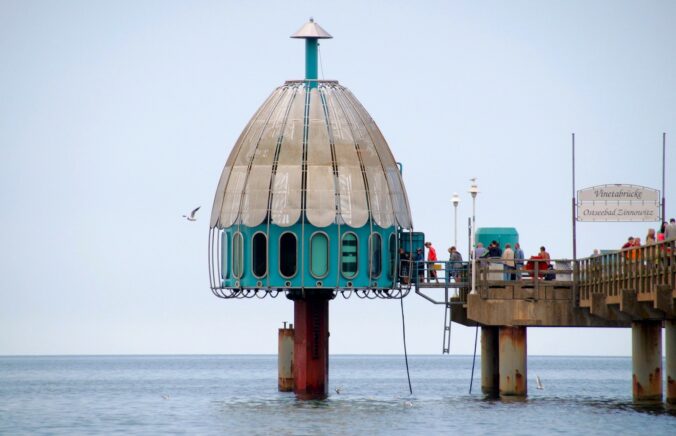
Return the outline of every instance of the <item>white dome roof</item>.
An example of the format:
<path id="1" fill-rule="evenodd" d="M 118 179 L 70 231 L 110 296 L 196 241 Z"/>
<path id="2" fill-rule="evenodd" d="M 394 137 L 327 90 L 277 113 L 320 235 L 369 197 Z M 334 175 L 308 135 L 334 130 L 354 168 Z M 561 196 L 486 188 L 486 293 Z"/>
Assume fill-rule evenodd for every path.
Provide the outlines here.
<path id="1" fill-rule="evenodd" d="M 259 109 L 242 133 L 229 156 L 219 182 L 212 211 L 211 227 L 225 228 L 238 224 L 252 227 L 262 224 L 269 215 L 272 223 L 285 228 L 298 222 L 304 212 L 309 222 L 318 227 L 325 227 L 334 223 L 343 224 L 356 228 L 365 225 L 370 217 L 377 224 L 383 227 L 398 225 L 406 229 L 412 228 L 411 214 L 404 186 L 397 164 L 382 134 L 368 113 L 348 89 L 332 81 L 319 81 L 317 88 L 310 88 L 307 81 L 290 81 L 275 90 Z"/>

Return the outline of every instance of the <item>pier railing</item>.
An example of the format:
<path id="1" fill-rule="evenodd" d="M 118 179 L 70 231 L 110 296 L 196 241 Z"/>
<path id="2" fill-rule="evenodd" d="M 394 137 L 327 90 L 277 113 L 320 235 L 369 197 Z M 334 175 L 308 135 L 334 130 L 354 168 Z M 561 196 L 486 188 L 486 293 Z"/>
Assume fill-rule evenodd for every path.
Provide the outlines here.
<path id="1" fill-rule="evenodd" d="M 540 289 L 556 287 L 573 288 L 573 262 L 569 259 L 546 259 L 534 256 L 528 259 L 518 260 L 507 260 L 499 258 L 482 258 L 477 260 L 477 276 L 476 291 L 484 298 L 488 298 L 490 289 L 508 288 L 512 290 L 511 298 L 515 298 L 516 285 L 523 289 L 533 289 L 533 295 L 540 295 Z M 467 294 L 463 294 L 463 298 L 467 299 Z M 503 296 L 509 295 L 501 292 Z"/>
<path id="2" fill-rule="evenodd" d="M 667 286 L 676 294 L 676 239 L 580 259 L 576 263 L 570 259 L 542 259 L 536 256 L 521 260 L 514 260 L 514 268 L 505 268 L 513 263 L 500 258 L 483 258 L 476 260 L 477 271 L 475 288 L 480 295 L 487 295 L 487 289 L 503 288 L 517 284 L 522 288 L 533 288 L 536 296 L 541 287 L 570 288 L 570 302 L 579 307 L 590 307 L 592 294 L 602 294 L 607 304 L 619 304 L 623 290 L 636 291 L 638 301 L 654 301 L 659 287 Z M 400 281 L 416 288 L 416 293 L 440 305 L 440 301 L 420 292 L 421 288 L 458 289 L 452 294 L 458 303 L 466 303 L 472 284 L 471 262 L 454 262 L 445 260 L 432 262 L 426 261 L 411 261 L 407 278 Z"/>
<path id="3" fill-rule="evenodd" d="M 559 286 L 572 286 L 572 261 L 568 259 L 541 259 L 536 257 L 519 261 L 514 260 L 514 269 L 505 269 L 505 260 L 498 258 L 482 258 L 477 260 L 476 289 L 481 293 L 490 287 L 502 287 L 513 285 L 515 281 L 520 281 L 522 286 L 540 288 L 540 282 L 555 283 Z M 411 284 L 415 286 L 418 294 L 428 298 L 419 292 L 420 288 L 453 288 L 459 290 L 453 294 L 459 303 L 466 303 L 468 294 L 472 287 L 472 279 L 471 262 L 442 261 L 428 262 L 419 261 L 412 264 Z"/>
<path id="4" fill-rule="evenodd" d="M 469 262 L 463 261 L 437 260 L 439 261 L 411 261 L 408 271 L 408 276 L 400 277 L 400 282 L 405 285 L 409 284 L 415 288 L 416 294 L 435 304 L 447 305 L 451 304 L 451 298 L 454 304 L 461 304 L 466 301 L 466 295 L 470 287 L 471 273 Z M 422 289 L 443 290 L 444 294 L 427 293 Z M 458 299 L 459 295 L 462 299 Z"/>
<path id="5" fill-rule="evenodd" d="M 469 262 L 463 261 L 454 261 L 443 260 L 439 261 L 411 261 L 410 276 L 406 278 L 414 285 L 421 287 L 426 287 L 433 288 L 437 287 L 442 288 L 446 287 L 457 288 L 469 286 L 470 282 L 470 275 Z"/>
<path id="6" fill-rule="evenodd" d="M 499 258 L 487 258 L 477 259 L 476 289 L 480 293 L 490 288 L 506 287 L 517 281 L 521 287 L 536 289 L 544 285 L 558 287 L 568 287 L 576 291 L 571 294 L 571 298 L 579 307 L 590 307 L 592 294 L 603 294 L 608 304 L 618 304 L 623 290 L 635 291 L 638 295 L 638 300 L 654 300 L 658 287 L 668 287 L 676 292 L 676 240 L 670 240 L 577 260 L 577 264 L 570 259 L 541 259 L 536 256 L 521 260 L 514 260 L 514 268 L 506 268 L 506 260 Z M 467 295 L 472 287 L 472 262 L 453 262 L 447 261 L 425 262 L 411 262 L 410 284 L 418 288 L 458 288 L 457 295 L 463 303 L 467 301 Z M 509 260 L 507 266 L 512 266 Z"/>
<path id="7" fill-rule="evenodd" d="M 581 307 L 587 307 L 591 305 L 592 294 L 604 294 L 607 304 L 619 304 L 622 291 L 627 290 L 636 291 L 639 300 L 650 300 L 654 299 L 659 286 L 669 286 L 672 290 L 676 288 L 676 240 L 670 240 L 648 245 L 620 250 L 616 252 L 604 254 L 578 260 L 578 276 L 577 285 Z"/>

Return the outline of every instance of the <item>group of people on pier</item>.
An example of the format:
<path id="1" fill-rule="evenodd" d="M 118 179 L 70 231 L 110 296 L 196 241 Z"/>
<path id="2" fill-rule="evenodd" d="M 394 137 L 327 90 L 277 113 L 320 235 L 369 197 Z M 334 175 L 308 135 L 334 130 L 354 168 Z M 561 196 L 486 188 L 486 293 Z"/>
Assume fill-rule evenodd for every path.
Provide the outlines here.
<path id="1" fill-rule="evenodd" d="M 424 249 L 419 247 L 412 256 L 400 248 L 400 270 L 403 283 L 408 283 L 409 270 L 420 283 L 427 281 L 439 283 L 438 271 L 444 269 L 446 283 L 467 281 L 468 263 L 463 261 L 462 255 L 455 246 L 448 247 L 449 259 L 443 263 L 439 261 L 436 250 L 430 241 L 423 243 L 428 252 L 425 259 Z M 501 264 L 504 271 L 504 280 L 508 281 L 520 279 L 523 271 L 528 270 L 523 249 L 518 242 L 513 246 L 507 242 L 503 251 L 498 241 L 493 240 L 486 249 L 481 241 L 476 245 L 475 252 L 476 257 L 479 261 L 479 267 L 486 267 L 490 264 Z M 545 247 L 541 245 L 539 253 L 535 256 L 531 256 L 529 260 L 538 263 L 538 269 L 544 272 L 552 267 L 550 260 L 551 258 Z M 551 279 L 552 273 L 550 273 L 544 278 Z M 409 268 L 409 264 L 414 268 L 412 272 Z"/>
<path id="2" fill-rule="evenodd" d="M 665 240 L 676 239 L 676 218 L 671 218 L 668 224 L 665 220 L 661 226 L 659 232 L 656 233 L 655 228 L 649 228 L 646 236 L 645 245 L 651 245 Z M 620 248 L 624 250 L 642 246 L 640 237 L 629 236 L 628 241 Z"/>
<path id="3" fill-rule="evenodd" d="M 526 260 L 523 249 L 517 241 L 514 245 L 506 243 L 503 250 L 499 241 L 493 240 L 486 248 L 482 242 L 477 243 L 475 250 L 475 256 L 479 261 L 479 267 L 487 267 L 491 264 L 501 264 L 503 269 L 503 280 L 508 281 L 518 280 L 522 278 L 524 272 L 549 280 L 555 279 L 551 257 L 543 245 L 538 254 Z M 426 258 L 423 247 L 419 248 L 412 255 L 401 248 L 399 252 L 401 281 L 407 285 L 411 276 L 420 283 L 433 281 L 439 283 L 438 273 L 443 269 L 445 273 L 445 283 L 468 281 L 467 273 L 469 266 L 455 246 L 451 246 L 447 250 L 449 254 L 448 260 L 444 262 L 439 261 L 436 250 L 431 242 L 427 241 L 423 244 L 427 251 Z M 663 222 L 658 233 L 652 228 L 648 229 L 644 245 L 651 245 L 665 240 L 676 239 L 676 219 L 671 218 L 669 222 Z M 640 237 L 630 236 L 621 249 L 631 255 L 631 249 L 642 246 Z M 599 250 L 594 250 L 593 255 L 600 255 Z M 536 275 L 534 269 L 539 271 Z"/>

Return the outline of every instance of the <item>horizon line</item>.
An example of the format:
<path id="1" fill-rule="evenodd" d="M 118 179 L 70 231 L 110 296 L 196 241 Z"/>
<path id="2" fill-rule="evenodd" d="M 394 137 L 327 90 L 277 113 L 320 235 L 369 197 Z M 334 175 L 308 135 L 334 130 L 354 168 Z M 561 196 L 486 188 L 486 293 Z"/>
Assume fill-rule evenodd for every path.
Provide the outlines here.
<path id="1" fill-rule="evenodd" d="M 100 354 L 0 354 L 0 358 L 43 357 L 162 357 L 217 356 L 256 356 L 260 357 L 269 356 L 277 356 L 277 353 L 156 353 L 146 354 L 142 353 L 134 354 L 129 353 L 123 354 L 113 354 L 104 353 Z M 588 358 L 600 357 L 611 358 L 630 358 L 632 355 L 610 355 L 582 354 L 578 355 L 574 354 L 534 354 L 527 357 L 565 357 Z M 337 353 L 328 355 L 337 357 L 354 356 L 377 357 L 380 356 L 404 356 L 404 354 L 392 353 Z M 473 354 L 452 354 L 448 355 L 438 354 L 413 354 L 409 353 L 408 356 L 431 357 L 473 357 Z"/>

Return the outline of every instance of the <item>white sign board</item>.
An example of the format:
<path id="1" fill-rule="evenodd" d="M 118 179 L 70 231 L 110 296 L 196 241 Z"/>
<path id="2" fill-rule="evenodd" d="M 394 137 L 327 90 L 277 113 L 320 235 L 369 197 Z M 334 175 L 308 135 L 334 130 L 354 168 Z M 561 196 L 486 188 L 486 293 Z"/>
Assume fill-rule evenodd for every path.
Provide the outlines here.
<path id="1" fill-rule="evenodd" d="M 634 185 L 610 184 L 612 185 L 601 185 L 588 188 L 578 191 L 578 202 L 597 201 L 616 201 L 623 202 L 628 201 L 632 202 L 647 201 L 659 202 L 659 191 L 651 188 Z"/>
<path id="2" fill-rule="evenodd" d="M 655 189 L 634 185 L 613 184 L 615 185 L 601 185 L 588 188 L 578 191 L 577 206 L 577 221 L 600 221 L 604 222 L 613 221 L 625 221 L 648 222 L 660 221 L 660 192 Z"/>
<path id="3" fill-rule="evenodd" d="M 578 221 L 643 221 L 648 222 L 660 220 L 660 210 L 658 202 L 651 205 L 618 204 L 584 203 L 579 203 L 577 213 Z"/>

